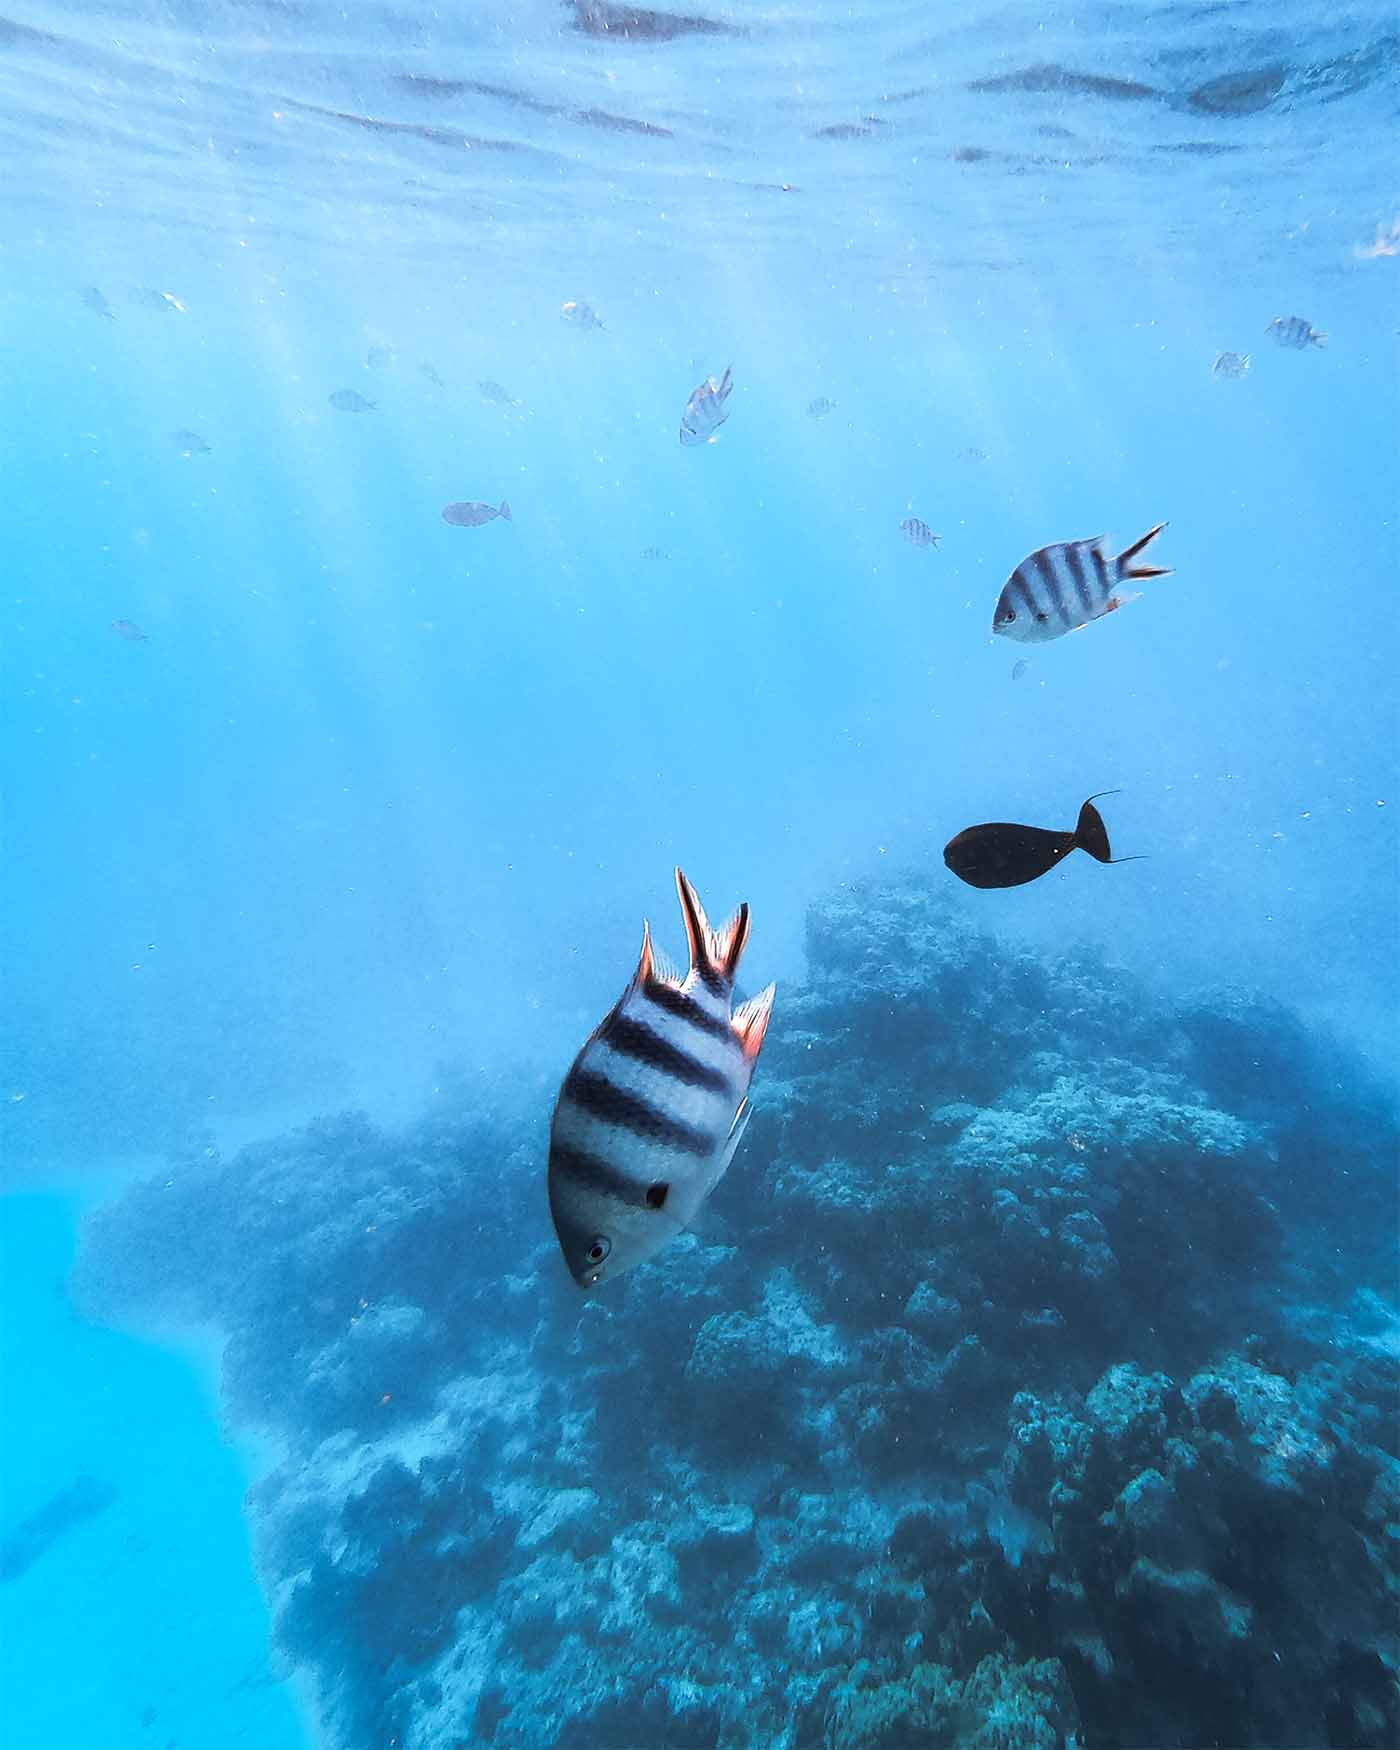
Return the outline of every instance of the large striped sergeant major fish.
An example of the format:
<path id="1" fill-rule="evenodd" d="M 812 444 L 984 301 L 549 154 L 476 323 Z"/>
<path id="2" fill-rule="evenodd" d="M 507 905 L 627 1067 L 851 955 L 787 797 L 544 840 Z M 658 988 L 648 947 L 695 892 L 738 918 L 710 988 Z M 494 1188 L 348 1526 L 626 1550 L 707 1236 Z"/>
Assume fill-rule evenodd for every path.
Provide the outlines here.
<path id="1" fill-rule="evenodd" d="M 568 1268 L 580 1287 L 591 1288 L 652 1257 L 690 1222 L 732 1162 L 750 1115 L 747 1092 L 771 1013 L 775 985 L 733 1010 L 733 982 L 750 931 L 747 903 L 719 930 L 712 929 L 692 885 L 678 868 L 676 882 L 689 940 L 690 968 L 683 980 L 656 955 L 646 924 L 639 963 L 630 985 L 582 1049 L 563 1082 L 553 1116 L 548 1167 L 548 1192 L 552 1221 Z"/>
<path id="2" fill-rule="evenodd" d="M 1009 577 L 998 598 L 991 631 L 1024 643 L 1046 643 L 1139 599 L 1138 593 L 1121 593 L 1119 587 L 1123 581 L 1171 575 L 1171 569 L 1132 563 L 1167 524 L 1160 523 L 1115 557 L 1107 557 L 1101 549 L 1106 536 L 1043 547 L 1022 560 Z"/>

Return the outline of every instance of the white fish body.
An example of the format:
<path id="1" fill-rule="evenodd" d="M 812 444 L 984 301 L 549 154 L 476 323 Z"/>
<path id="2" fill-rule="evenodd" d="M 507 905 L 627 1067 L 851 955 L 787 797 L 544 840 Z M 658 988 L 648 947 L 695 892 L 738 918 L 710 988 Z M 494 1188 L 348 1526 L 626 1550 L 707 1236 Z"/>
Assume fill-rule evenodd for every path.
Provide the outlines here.
<path id="1" fill-rule="evenodd" d="M 732 367 L 727 367 L 719 380 L 710 377 L 693 391 L 688 400 L 680 424 L 680 443 L 686 447 L 715 442 L 714 434 L 729 416 L 726 404 L 732 390 Z"/>
<path id="2" fill-rule="evenodd" d="M 636 974 L 616 1005 L 587 1041 L 563 1082 L 553 1116 L 548 1173 L 551 1216 L 568 1269 L 581 1287 L 594 1286 L 650 1258 L 689 1224 L 729 1167 L 749 1119 L 748 1088 L 770 1016 L 774 986 L 733 1011 L 732 982 L 748 936 L 748 907 L 743 905 L 720 931 L 711 930 L 694 889 L 678 869 L 676 879 L 690 941 L 691 967 L 682 981 L 657 962 L 647 927 Z"/>
<path id="3" fill-rule="evenodd" d="M 602 329 L 604 325 L 590 305 L 583 301 L 571 300 L 562 304 L 560 314 L 563 319 L 586 330 Z"/>
<path id="4" fill-rule="evenodd" d="M 1101 551 L 1105 537 L 1057 544 L 1038 549 L 1019 564 L 1005 583 L 996 607 L 991 631 L 1022 643 L 1047 643 L 1137 599 L 1136 595 L 1119 592 L 1122 581 L 1170 575 L 1170 569 L 1132 563 L 1166 525 L 1158 524 L 1114 558 Z"/>

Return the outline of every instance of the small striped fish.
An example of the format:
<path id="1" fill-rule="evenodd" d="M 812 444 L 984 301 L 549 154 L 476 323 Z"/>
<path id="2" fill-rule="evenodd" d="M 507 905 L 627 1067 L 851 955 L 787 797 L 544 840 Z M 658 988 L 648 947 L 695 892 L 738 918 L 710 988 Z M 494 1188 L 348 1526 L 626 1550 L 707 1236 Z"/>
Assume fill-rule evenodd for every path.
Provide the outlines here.
<path id="1" fill-rule="evenodd" d="M 749 911 L 745 903 L 718 932 L 710 927 L 693 887 L 678 868 L 676 881 L 690 945 L 690 971 L 681 981 L 655 954 L 646 925 L 639 964 L 628 988 L 585 1045 L 564 1080 L 553 1115 L 548 1171 L 548 1193 L 553 1224 L 568 1268 L 579 1286 L 589 1288 L 649 1259 L 688 1224 L 730 1165 L 750 1115 L 747 1092 L 771 1013 L 774 985 L 732 1011 L 733 980 L 749 934 Z"/>
<path id="2" fill-rule="evenodd" d="M 1297 315 L 1273 319 L 1264 332 L 1279 345 L 1299 350 L 1305 349 L 1310 345 L 1325 346 L 1327 336 L 1313 329 L 1309 321 Z"/>
<path id="3" fill-rule="evenodd" d="M 713 435 L 729 416 L 726 404 L 732 390 L 732 367 L 727 367 L 719 380 L 711 377 L 697 387 L 689 397 L 680 422 L 680 443 L 688 447 L 717 441 Z"/>
<path id="4" fill-rule="evenodd" d="M 1131 564 L 1167 524 L 1161 523 L 1115 557 L 1107 558 L 1101 550 L 1105 537 L 1051 545 L 1035 551 L 1015 568 L 999 596 L 991 630 L 1021 643 L 1046 643 L 1138 599 L 1137 593 L 1117 593 L 1122 581 L 1170 575 L 1172 569 Z"/>
<path id="5" fill-rule="evenodd" d="M 912 545 L 922 548 L 938 548 L 941 538 L 923 520 L 910 516 L 899 523 L 899 530 Z"/>

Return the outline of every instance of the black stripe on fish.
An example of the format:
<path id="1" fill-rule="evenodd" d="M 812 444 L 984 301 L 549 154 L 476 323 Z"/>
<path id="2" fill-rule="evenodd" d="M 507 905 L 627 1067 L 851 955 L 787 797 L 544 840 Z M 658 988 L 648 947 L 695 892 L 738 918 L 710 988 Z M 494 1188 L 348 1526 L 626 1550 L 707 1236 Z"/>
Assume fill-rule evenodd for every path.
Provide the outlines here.
<path id="1" fill-rule="evenodd" d="M 1070 623 L 1059 578 L 1055 567 L 1053 551 L 1041 548 L 1031 557 L 1044 586 L 1042 605 L 1044 612 L 1052 609 L 1065 625 Z"/>
<path id="2" fill-rule="evenodd" d="M 564 1082 L 561 1094 L 580 1110 L 607 1123 L 629 1131 L 647 1140 L 701 1157 L 714 1153 L 716 1140 L 712 1135 L 675 1120 L 653 1103 L 618 1087 L 600 1073 L 581 1068 L 576 1065 Z"/>
<path id="3" fill-rule="evenodd" d="M 1108 564 L 1100 548 L 1096 545 L 1089 550 L 1094 564 L 1099 589 L 1098 606 L 1101 610 L 1111 595 L 1113 586 L 1108 570 Z"/>
<path id="4" fill-rule="evenodd" d="M 722 1071 L 706 1064 L 675 1045 L 642 1023 L 615 1011 L 599 1030 L 598 1039 L 615 1052 L 646 1065 L 687 1086 L 738 1097 L 730 1078 Z"/>
<path id="5" fill-rule="evenodd" d="M 1072 577 L 1082 612 L 1086 615 L 1093 615 L 1093 599 L 1084 565 L 1082 543 L 1069 543 L 1066 549 L 1066 557 L 1069 570 Z"/>
<path id="6" fill-rule="evenodd" d="M 549 1168 L 572 1185 L 598 1193 L 629 1206 L 648 1207 L 648 1188 L 618 1170 L 601 1157 L 556 1141 L 550 1150 Z"/>
<path id="7" fill-rule="evenodd" d="M 1008 587 L 1019 593 L 1025 613 L 1033 619 L 1039 611 L 1036 600 L 1026 578 L 1019 565 L 1011 576 Z"/>
<path id="8" fill-rule="evenodd" d="M 644 991 L 646 999 L 676 1017 L 717 1038 L 732 1041 L 734 1037 L 732 1026 L 727 1019 L 713 1015 L 699 1003 L 672 984 L 649 983 Z"/>

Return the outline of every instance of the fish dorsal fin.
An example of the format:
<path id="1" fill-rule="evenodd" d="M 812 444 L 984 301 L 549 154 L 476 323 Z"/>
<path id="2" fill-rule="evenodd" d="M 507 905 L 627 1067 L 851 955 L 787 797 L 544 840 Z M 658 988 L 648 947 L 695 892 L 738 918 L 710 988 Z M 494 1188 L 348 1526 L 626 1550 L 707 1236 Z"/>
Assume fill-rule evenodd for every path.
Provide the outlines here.
<path id="1" fill-rule="evenodd" d="M 746 903 L 740 905 L 732 917 L 717 931 L 710 925 L 694 888 L 678 867 L 675 872 L 678 893 L 685 921 L 689 945 L 691 970 L 702 976 L 732 982 L 747 941 L 749 929 L 749 911 Z"/>
<path id="2" fill-rule="evenodd" d="M 650 932 L 649 921 L 644 921 L 644 937 L 634 982 L 642 989 L 664 986 L 679 987 L 681 980 L 675 968 L 663 953 L 655 948 Z"/>
<path id="3" fill-rule="evenodd" d="M 771 982 L 763 991 L 743 1004 L 733 1014 L 731 1023 L 739 1039 L 745 1058 L 751 1063 L 756 1059 L 760 1051 L 771 1015 L 776 986 Z"/>

